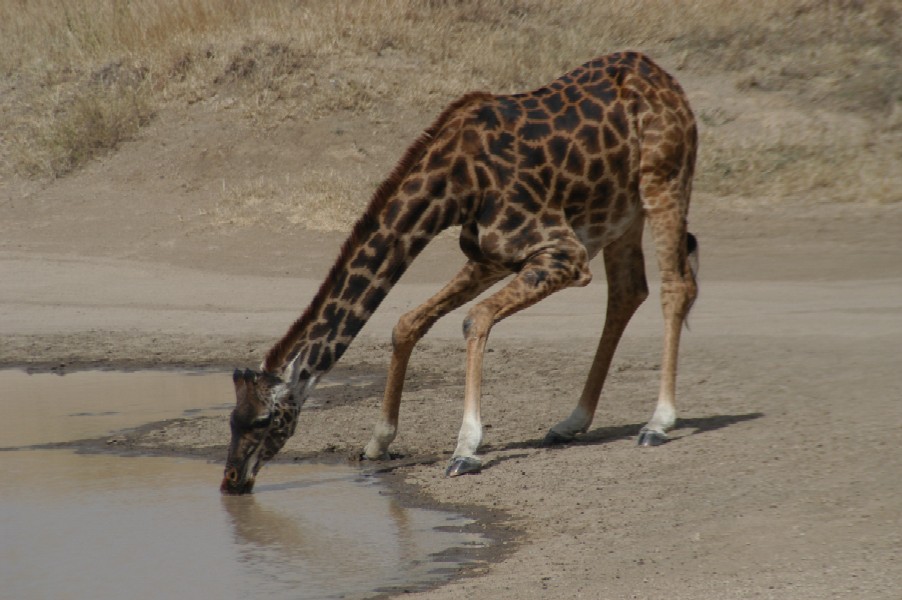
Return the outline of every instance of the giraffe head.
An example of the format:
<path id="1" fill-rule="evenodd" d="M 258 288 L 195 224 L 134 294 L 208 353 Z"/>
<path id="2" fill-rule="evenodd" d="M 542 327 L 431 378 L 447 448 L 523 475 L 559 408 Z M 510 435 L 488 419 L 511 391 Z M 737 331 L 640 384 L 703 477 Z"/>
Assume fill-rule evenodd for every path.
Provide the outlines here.
<path id="1" fill-rule="evenodd" d="M 265 462 L 271 459 L 294 433 L 303 399 L 299 398 L 282 379 L 272 373 L 236 370 L 233 374 L 236 396 L 236 405 L 230 417 L 231 437 L 221 489 L 224 494 L 246 494 L 252 491 L 256 475 Z"/>

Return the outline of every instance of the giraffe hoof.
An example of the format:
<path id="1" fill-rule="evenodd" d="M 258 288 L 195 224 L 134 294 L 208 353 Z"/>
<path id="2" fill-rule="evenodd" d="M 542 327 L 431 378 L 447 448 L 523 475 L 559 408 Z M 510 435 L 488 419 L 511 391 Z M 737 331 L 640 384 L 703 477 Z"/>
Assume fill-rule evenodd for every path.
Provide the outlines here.
<path id="1" fill-rule="evenodd" d="M 445 472 L 445 477 L 455 477 L 467 474 L 474 474 L 480 472 L 482 468 L 482 464 L 480 460 L 474 457 L 457 457 L 451 459 L 451 462 Z"/>
<path id="2" fill-rule="evenodd" d="M 669 437 L 664 433 L 644 428 L 640 432 L 637 441 L 638 445 L 642 447 L 650 447 L 659 446 L 669 441 Z"/>
<path id="3" fill-rule="evenodd" d="M 369 457 L 365 451 L 359 454 L 358 457 L 359 461 L 363 462 L 370 461 L 387 461 L 392 459 L 392 457 L 388 451 L 385 452 L 375 457 Z"/>
<path id="4" fill-rule="evenodd" d="M 575 436 L 562 434 L 552 429 L 550 429 L 543 440 L 542 445 L 545 446 L 556 446 L 565 444 L 573 441 L 574 437 Z"/>

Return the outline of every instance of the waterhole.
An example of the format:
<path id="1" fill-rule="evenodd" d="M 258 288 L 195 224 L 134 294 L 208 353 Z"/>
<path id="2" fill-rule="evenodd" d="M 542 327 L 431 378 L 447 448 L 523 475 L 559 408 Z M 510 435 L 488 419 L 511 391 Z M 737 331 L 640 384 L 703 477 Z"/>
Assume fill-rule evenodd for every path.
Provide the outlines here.
<path id="1" fill-rule="evenodd" d="M 473 521 L 451 513 L 403 507 L 373 478 L 345 465 L 269 464 L 252 496 L 224 497 L 218 493 L 222 464 L 191 459 L 88 454 L 36 446 L 102 436 L 149 422 L 195 414 L 226 414 L 232 385 L 228 374 L 81 372 L 63 376 L 6 371 L 0 373 L 0 403 L 4 416 L 0 421 L 0 463 L 0 578 L 4 597 L 21 599 L 186 598 L 363 598 L 385 589 L 426 584 L 445 579 L 468 549 L 487 544 L 485 537 L 462 530 Z"/>

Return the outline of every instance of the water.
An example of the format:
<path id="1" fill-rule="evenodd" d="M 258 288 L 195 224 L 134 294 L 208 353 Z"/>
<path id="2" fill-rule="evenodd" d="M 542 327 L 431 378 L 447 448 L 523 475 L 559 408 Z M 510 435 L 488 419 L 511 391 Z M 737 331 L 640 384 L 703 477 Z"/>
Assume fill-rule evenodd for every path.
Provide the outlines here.
<path id="1" fill-rule="evenodd" d="M 210 373 L 180 373 L 160 371 L 124 372 L 86 371 L 63 375 L 45 374 L 30 375 L 22 371 L 0 371 L 0 403 L 4 416 L 0 423 L 0 449 L 100 437 L 113 432 L 175 417 L 208 414 L 228 414 L 234 403 L 234 391 L 230 376 Z"/>
<path id="2" fill-rule="evenodd" d="M 270 464 L 251 496 L 222 497 L 217 490 L 223 466 L 198 460 L 151 457 L 125 457 L 23 447 L 104 435 L 148 422 L 188 414 L 213 414 L 230 410 L 222 401 L 232 392 L 228 375 L 189 375 L 174 373 L 78 373 L 61 376 L 0 372 L 0 403 L 5 417 L 0 422 L 0 447 L 20 449 L 0 452 L 0 579 L 3 598 L 29 599 L 286 598 L 365 598 L 378 588 L 439 580 L 448 564 L 435 555 L 450 549 L 485 545 L 483 537 L 458 530 L 471 522 L 456 514 L 401 507 L 376 481 L 347 466 L 309 464 Z"/>

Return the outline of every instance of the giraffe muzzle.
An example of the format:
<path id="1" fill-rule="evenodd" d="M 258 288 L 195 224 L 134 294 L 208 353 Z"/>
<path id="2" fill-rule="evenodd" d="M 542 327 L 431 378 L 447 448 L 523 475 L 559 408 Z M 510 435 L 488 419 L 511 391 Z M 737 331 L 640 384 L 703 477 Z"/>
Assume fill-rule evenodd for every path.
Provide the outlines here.
<path id="1" fill-rule="evenodd" d="M 253 489 L 255 481 L 253 477 L 248 478 L 242 481 L 239 476 L 238 470 L 234 467 L 228 467 L 226 471 L 220 487 L 220 490 L 223 495 L 242 495 L 251 493 Z"/>

